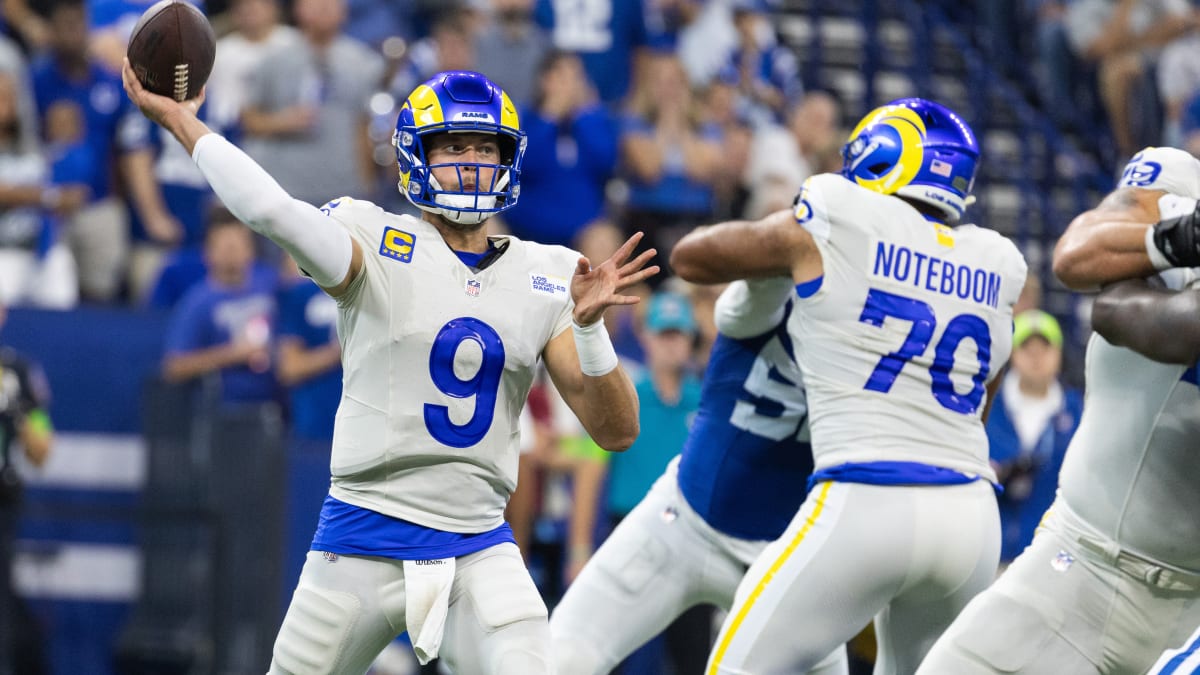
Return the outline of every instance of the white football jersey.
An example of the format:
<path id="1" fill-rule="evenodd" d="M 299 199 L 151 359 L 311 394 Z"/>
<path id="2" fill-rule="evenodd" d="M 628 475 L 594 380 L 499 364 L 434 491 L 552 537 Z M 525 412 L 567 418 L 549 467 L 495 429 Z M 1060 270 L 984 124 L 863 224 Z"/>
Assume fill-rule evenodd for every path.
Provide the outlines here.
<path id="1" fill-rule="evenodd" d="M 1074 513 L 1120 547 L 1170 566 L 1200 571 L 1200 447 L 1200 391 L 1196 368 L 1155 362 L 1131 350 L 1115 346 L 1093 333 L 1087 350 L 1085 404 L 1080 424 L 1068 448 L 1060 474 L 1060 494 Z M 1194 270 L 1169 270 L 1161 275 L 1171 289 L 1200 287 L 1200 279 Z"/>
<path id="2" fill-rule="evenodd" d="M 343 395 L 336 416 L 331 465 L 333 498 L 435 529 L 465 533 L 486 531 L 502 524 L 504 507 L 516 484 L 519 447 L 519 414 L 526 400 L 540 355 L 549 341 L 570 326 L 573 308 L 569 285 L 579 254 L 568 249 L 505 238 L 507 250 L 482 271 L 474 272 L 455 255 L 434 226 L 411 216 L 390 214 L 371 203 L 344 198 L 329 203 L 323 210 L 347 229 L 365 252 L 364 270 L 339 301 L 339 334 L 344 372 Z"/>
<path id="3" fill-rule="evenodd" d="M 884 461 L 920 462 L 993 478 L 981 416 L 986 404 L 986 384 L 998 374 L 1011 353 L 1012 307 L 1025 283 L 1026 263 L 1014 243 L 997 233 L 968 224 L 953 229 L 929 221 L 903 200 L 867 190 L 836 174 L 821 174 L 807 180 L 796 205 L 796 220 L 812 234 L 823 258 L 824 273 L 820 281 L 796 286 L 799 298 L 789 324 L 808 395 L 814 458 L 817 470 L 845 463 Z"/>

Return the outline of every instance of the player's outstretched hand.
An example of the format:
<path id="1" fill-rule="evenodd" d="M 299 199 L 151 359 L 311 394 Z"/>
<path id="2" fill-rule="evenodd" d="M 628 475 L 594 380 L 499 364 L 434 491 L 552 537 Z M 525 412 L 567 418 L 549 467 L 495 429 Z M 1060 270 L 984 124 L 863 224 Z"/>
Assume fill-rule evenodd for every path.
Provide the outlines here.
<path id="1" fill-rule="evenodd" d="M 629 238 L 611 257 L 596 267 L 592 267 L 587 257 L 580 257 L 571 285 L 571 294 L 575 303 L 574 320 L 578 325 L 588 325 L 600 320 L 606 308 L 611 306 L 636 304 L 640 298 L 633 295 L 621 295 L 620 292 L 658 273 L 660 269 L 657 265 L 644 267 L 655 255 L 655 249 L 648 249 L 633 259 L 628 260 L 644 235 L 641 231 Z"/>
<path id="2" fill-rule="evenodd" d="M 149 119 L 162 126 L 170 128 L 167 119 L 174 114 L 186 112 L 194 117 L 205 100 L 206 87 L 202 88 L 199 94 L 194 98 L 182 102 L 178 102 L 171 98 L 153 93 L 145 89 L 137 78 L 127 57 L 123 62 L 122 77 L 125 91 L 131 100 L 143 113 Z"/>

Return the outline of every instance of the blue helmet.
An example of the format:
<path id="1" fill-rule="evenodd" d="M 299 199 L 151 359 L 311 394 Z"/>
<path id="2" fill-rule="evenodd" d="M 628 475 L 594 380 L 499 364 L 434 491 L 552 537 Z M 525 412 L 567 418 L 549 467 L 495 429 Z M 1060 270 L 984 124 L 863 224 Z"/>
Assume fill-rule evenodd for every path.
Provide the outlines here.
<path id="1" fill-rule="evenodd" d="M 393 139 L 398 159 L 400 178 L 398 187 L 411 203 L 423 210 L 441 215 L 456 223 L 472 225 L 515 205 L 519 196 L 519 173 L 527 141 L 511 99 L 498 87 L 482 74 L 468 71 L 449 71 L 440 73 L 415 89 L 405 101 L 399 114 Z M 430 166 L 426 154 L 426 144 L 428 137 L 441 133 L 479 133 L 494 134 L 500 147 L 500 164 L 455 162 Z M 460 186 L 463 167 L 473 167 L 477 173 L 484 168 L 495 169 L 492 182 L 458 190 L 445 190 L 433 176 L 432 169 L 439 166 L 453 166 L 459 172 Z"/>
<path id="2" fill-rule="evenodd" d="M 957 222 L 963 215 L 974 180 L 980 149 L 973 131 L 957 114 L 942 105 L 921 98 L 909 98 L 893 101 L 868 113 L 854 129 L 842 151 L 843 161 L 842 174 L 859 185 L 884 194 L 893 194 L 928 204 L 943 212 L 948 222 Z"/>

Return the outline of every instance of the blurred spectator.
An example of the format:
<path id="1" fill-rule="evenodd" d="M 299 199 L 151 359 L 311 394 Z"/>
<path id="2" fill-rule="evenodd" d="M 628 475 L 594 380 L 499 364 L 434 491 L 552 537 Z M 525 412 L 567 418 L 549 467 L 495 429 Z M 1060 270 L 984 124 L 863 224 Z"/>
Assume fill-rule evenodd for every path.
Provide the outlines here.
<path id="1" fill-rule="evenodd" d="M 39 675 L 50 672 L 42 649 L 46 642 L 39 633 L 38 624 L 12 586 L 12 570 L 19 512 L 22 499 L 22 480 L 17 468 L 16 454 L 19 449 L 31 465 L 41 467 L 48 458 L 53 441 L 53 428 L 48 414 L 49 390 L 46 380 L 39 367 L 14 351 L 0 347 L 0 672 L 24 675 Z M 5 306 L 0 303 L 0 329 L 4 325 L 6 314 Z"/>
<path id="2" fill-rule="evenodd" d="M 719 296 L 726 289 L 726 284 L 687 284 L 686 292 L 691 302 L 694 313 L 697 331 L 696 341 L 693 350 L 693 369 L 697 372 L 701 373 L 705 372 L 712 347 L 716 340 L 718 332 L 715 322 L 715 304 Z"/>
<path id="3" fill-rule="evenodd" d="M 85 185 L 75 184 L 56 186 L 49 182 L 45 160 L 38 152 L 22 147 L 24 121 L 19 114 L 16 83 L 12 75 L 0 71 L 0 305 L 26 304 L 61 309 L 73 307 L 78 299 L 78 284 L 74 259 L 66 245 L 57 241 L 53 214 L 71 214 L 86 203 L 90 191 Z"/>
<path id="4" fill-rule="evenodd" d="M 658 54 L 651 57 L 647 65 L 646 76 L 631 95 L 624 120 L 620 144 L 623 172 L 629 185 L 624 226 L 629 231 L 643 230 L 662 258 L 680 236 L 695 225 L 711 219 L 714 205 L 714 186 L 722 171 L 722 138 L 719 126 L 704 120 L 694 98 L 681 63 L 672 55 Z"/>
<path id="5" fill-rule="evenodd" d="M 0 6 L 0 27 L 7 23 L 21 39 L 29 51 L 36 51 L 42 49 L 48 44 L 50 37 L 50 30 L 45 20 L 34 11 L 26 0 L 4 0 Z"/>
<path id="6" fill-rule="evenodd" d="M 1200 91 L 1189 102 L 1183 112 L 1181 123 L 1181 147 L 1189 152 L 1194 156 L 1200 157 Z"/>
<path id="7" fill-rule="evenodd" d="M 1147 69 L 1157 57 L 1159 49 L 1171 41 L 1195 29 L 1197 16 L 1187 0 L 1078 0 L 1068 6 L 1065 24 L 1068 38 L 1075 53 L 1085 61 L 1096 64 L 1101 98 L 1111 126 L 1119 155 L 1126 158 L 1155 138 L 1140 138 L 1148 135 L 1146 126 L 1157 127 L 1159 120 L 1151 117 L 1145 106 L 1155 100 L 1155 95 L 1136 95 L 1138 91 L 1153 86 L 1153 80 L 1147 77 Z"/>
<path id="8" fill-rule="evenodd" d="M 756 122 L 782 121 L 785 112 L 799 97 L 802 91 L 798 65 L 794 52 L 778 44 L 767 11 L 766 0 L 735 0 L 733 16 L 739 39 L 738 47 L 732 55 L 730 63 L 737 73 L 740 93 L 750 105 L 752 117 Z"/>
<path id="9" fill-rule="evenodd" d="M 390 91 L 408 93 L 437 73 L 450 70 L 474 70 L 478 67 L 475 49 L 475 40 L 471 31 L 471 23 L 466 12 L 459 10 L 449 10 L 439 16 L 434 22 L 430 36 L 413 44 L 408 52 L 406 65 L 398 71 L 389 87 Z"/>
<path id="10" fill-rule="evenodd" d="M 163 373 L 167 381 L 180 382 L 219 373 L 221 385 L 221 400 L 226 403 L 260 402 L 276 400 L 276 388 L 271 352 L 272 322 L 275 312 L 274 284 L 266 284 L 253 273 L 255 247 L 251 232 L 225 210 L 213 218 L 206 233 L 204 255 L 208 272 L 205 280 L 188 291 L 173 312 L 166 337 Z"/>
<path id="11" fill-rule="evenodd" d="M 1028 310 L 1035 310 L 1042 306 L 1042 297 L 1043 295 L 1041 282 L 1038 274 L 1029 274 L 1016 303 L 1013 305 L 1013 312 L 1014 316 L 1018 315 Z"/>
<path id="12" fill-rule="evenodd" d="M 377 49 L 386 39 L 396 36 L 409 40 L 415 39 L 414 24 L 416 16 L 421 10 L 420 6 L 430 4 L 432 0 L 408 0 L 400 3 L 395 0 L 348 0 L 347 5 L 348 14 L 345 29 L 347 35 Z"/>
<path id="13" fill-rule="evenodd" d="M 1174 147 L 1182 147 L 1183 143 L 1182 123 L 1186 107 L 1200 92 L 1200 33 L 1194 31 L 1190 34 L 1170 43 L 1163 48 L 1162 55 L 1158 65 L 1157 80 L 1164 107 L 1163 144 Z"/>
<path id="14" fill-rule="evenodd" d="M 625 97 L 637 69 L 635 61 L 648 42 L 646 0 L 537 0 L 535 15 L 537 22 L 550 32 L 556 49 L 579 53 L 589 79 L 595 86 L 601 101 L 613 107 Z"/>
<path id="15" fill-rule="evenodd" d="M 533 105 L 520 114 L 521 123 L 528 136 L 528 148 L 521 170 L 522 194 L 517 206 L 504 214 L 505 220 L 514 234 L 521 238 L 547 244 L 577 246 L 583 230 L 602 221 L 605 215 L 605 186 L 614 173 L 617 154 L 617 138 L 615 124 L 607 112 L 598 105 L 587 83 L 579 56 L 557 50 L 549 53 L 538 68 L 537 92 Z"/>
<path id="16" fill-rule="evenodd" d="M 703 108 L 706 120 L 720 130 L 722 160 L 718 165 L 718 172 L 714 182 L 714 220 L 726 220 L 741 217 L 749 193 L 741 179 L 749 164 L 753 137 L 750 119 L 744 108 L 740 106 L 736 77 L 714 79 L 702 92 Z"/>
<path id="17" fill-rule="evenodd" d="M 300 43 L 300 35 L 295 28 L 280 23 L 279 0 L 232 0 L 229 13 L 234 31 L 218 40 L 213 69 L 207 84 L 207 106 L 210 120 L 228 128 L 238 122 L 244 105 L 251 95 L 254 73 L 270 53 L 291 48 L 294 54 Z"/>
<path id="18" fill-rule="evenodd" d="M 96 301 L 110 301 L 118 295 L 125 275 L 130 240 L 129 225 L 124 205 L 113 194 L 114 177 L 110 169 L 116 156 L 121 179 L 150 238 L 162 242 L 175 242 L 181 235 L 181 227 L 167 209 L 152 170 L 153 155 L 148 147 L 150 126 L 124 94 L 120 78 L 97 63 L 87 53 L 87 20 L 82 0 L 57 0 L 50 13 L 51 50 L 33 66 L 33 83 L 55 184 L 86 183 L 91 191 L 91 202 L 68 218 L 64 234 L 78 265 L 81 295 Z"/>
<path id="19" fill-rule="evenodd" d="M 647 306 L 642 336 L 646 357 L 645 369 L 631 375 L 638 394 L 641 434 L 628 451 L 610 457 L 607 507 L 610 523 L 614 528 L 642 499 L 673 457 L 681 451 L 693 416 L 699 404 L 701 381 L 690 370 L 692 351 L 697 329 L 690 301 L 684 294 L 661 292 L 652 296 Z M 688 611 L 664 632 L 675 673 L 702 673 L 712 640 L 712 608 L 707 606 Z M 626 659 L 622 672 L 631 673 L 662 672 L 657 653 L 659 645 L 652 642 Z"/>
<path id="20" fill-rule="evenodd" d="M 750 161 L 743 179 L 751 193 L 745 216 L 752 218 L 759 218 L 780 209 L 789 207 L 803 182 L 810 174 L 840 170 L 841 160 L 839 152 L 842 139 L 838 126 L 840 115 L 838 103 L 830 94 L 816 90 L 805 95 L 789 112 L 787 128 L 775 125 L 762 126 L 756 131 L 750 156 Z"/>
<path id="21" fill-rule="evenodd" d="M 288 454 L 288 535 L 286 539 L 284 587 L 292 590 L 298 581 L 329 485 L 329 466 L 335 414 L 341 399 L 342 383 L 341 350 L 337 332 L 338 309 L 336 302 L 309 279 L 301 275 L 294 261 L 285 256 L 283 280 L 278 296 L 277 361 L 276 372 L 279 381 L 286 389 L 290 406 L 292 436 Z"/>
<path id="22" fill-rule="evenodd" d="M 88 0 L 88 12 L 90 20 L 89 43 L 91 52 L 101 63 L 114 72 L 119 73 L 129 40 L 137 22 L 145 11 L 155 4 L 159 0 Z M 203 10 L 205 6 L 204 0 L 184 0 Z"/>
<path id="23" fill-rule="evenodd" d="M 344 0 L 297 0 L 294 10 L 297 24 L 304 38 L 295 49 L 280 50 L 267 55 L 254 75 L 242 117 L 246 149 L 292 196 L 318 205 L 335 196 L 370 197 L 376 172 L 367 130 L 368 100 L 380 84 L 383 71 L 383 59 L 365 45 L 341 34 L 346 9 Z"/>
<path id="24" fill-rule="evenodd" d="M 1005 377 L 986 424 L 992 463 L 1005 489 L 999 500 L 1002 528 L 1002 561 L 1011 561 L 1030 543 L 1044 512 L 1054 500 L 1062 460 L 1079 422 L 1083 403 L 1079 392 L 1060 383 L 1063 337 L 1058 322 L 1050 315 L 1039 310 L 1026 310 L 1015 318 L 1010 372 Z"/>
<path id="25" fill-rule="evenodd" d="M 533 76 L 538 70 L 547 49 L 547 37 L 533 21 L 533 0 L 491 0 L 491 20 L 475 40 L 475 53 L 477 61 L 484 73 L 506 92 L 518 107 L 523 108 L 534 102 L 536 82 Z"/>
<path id="26" fill-rule="evenodd" d="M 19 46 L 6 36 L 0 33 L 0 72 L 9 76 L 14 83 L 17 109 L 21 132 L 19 139 L 20 150 L 24 152 L 36 150 L 40 146 L 36 103 L 30 78 L 29 66 Z"/>

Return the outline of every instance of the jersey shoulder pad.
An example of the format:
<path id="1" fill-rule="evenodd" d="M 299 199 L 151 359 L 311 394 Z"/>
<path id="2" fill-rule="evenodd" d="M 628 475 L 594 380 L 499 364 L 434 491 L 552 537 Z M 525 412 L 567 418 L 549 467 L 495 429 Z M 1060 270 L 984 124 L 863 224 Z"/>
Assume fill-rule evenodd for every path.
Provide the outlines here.
<path id="1" fill-rule="evenodd" d="M 828 239 L 831 232 L 831 221 L 828 205 L 841 203 L 842 191 L 848 186 L 853 185 L 837 174 L 816 174 L 805 180 L 794 202 L 794 216 L 797 222 L 816 238 L 823 241 Z"/>

